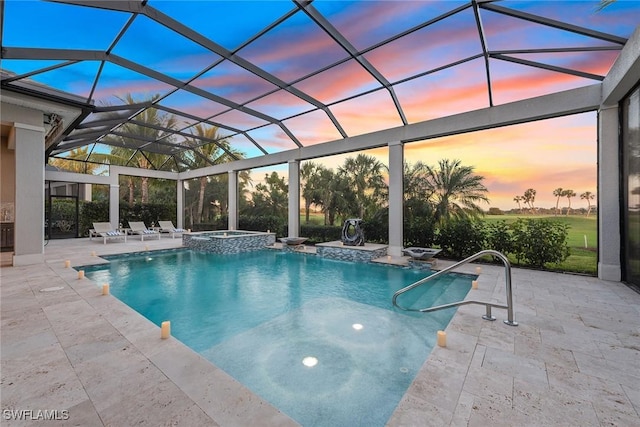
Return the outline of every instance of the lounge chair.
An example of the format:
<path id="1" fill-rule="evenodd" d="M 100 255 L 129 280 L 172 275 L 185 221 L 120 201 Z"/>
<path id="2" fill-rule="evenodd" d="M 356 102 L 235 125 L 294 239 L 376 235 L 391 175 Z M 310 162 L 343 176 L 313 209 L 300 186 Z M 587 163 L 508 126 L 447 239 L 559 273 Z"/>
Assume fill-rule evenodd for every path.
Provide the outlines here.
<path id="1" fill-rule="evenodd" d="M 133 222 L 129 221 L 129 227 L 132 234 L 139 234 L 141 237 L 141 241 L 144 241 L 144 236 L 150 236 L 157 235 L 160 241 L 160 233 L 156 230 L 152 230 L 147 228 L 144 222 Z"/>
<path id="2" fill-rule="evenodd" d="M 183 233 L 187 231 L 181 228 L 177 228 L 173 225 L 172 221 L 158 221 L 159 226 L 161 232 L 171 233 L 172 238 L 175 238 L 175 235 Z"/>
<path id="3" fill-rule="evenodd" d="M 127 233 L 114 228 L 113 228 L 109 222 L 93 222 L 93 228 L 90 232 L 90 238 L 94 236 L 99 236 L 103 237 L 103 242 L 105 245 L 108 237 L 110 239 L 115 238 L 117 239 L 124 238 L 125 244 L 126 242 Z"/>

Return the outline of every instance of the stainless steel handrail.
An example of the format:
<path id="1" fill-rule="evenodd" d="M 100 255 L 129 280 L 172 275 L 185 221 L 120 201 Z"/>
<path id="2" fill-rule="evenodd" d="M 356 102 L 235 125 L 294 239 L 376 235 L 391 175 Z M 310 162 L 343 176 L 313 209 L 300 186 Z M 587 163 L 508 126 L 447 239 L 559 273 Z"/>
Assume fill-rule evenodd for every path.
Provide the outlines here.
<path id="1" fill-rule="evenodd" d="M 511 275 L 511 265 L 507 257 L 498 251 L 492 250 L 483 250 L 455 264 L 450 266 L 399 290 L 394 294 L 392 299 L 393 305 L 405 311 L 429 312 L 468 304 L 478 304 L 486 306 L 486 314 L 481 317 L 486 320 L 496 320 L 491 313 L 491 307 L 502 308 L 507 309 L 508 318 L 503 323 L 512 326 L 516 326 L 519 324 L 514 320 Z M 398 296 L 425 283 L 451 271 L 460 266 L 466 264 L 479 258 L 485 255 L 491 255 L 501 260 L 505 267 L 505 275 L 506 289 L 507 305 L 501 305 L 488 302 L 469 300 L 462 301 L 421 309 L 416 309 L 404 307 L 397 303 Z"/>

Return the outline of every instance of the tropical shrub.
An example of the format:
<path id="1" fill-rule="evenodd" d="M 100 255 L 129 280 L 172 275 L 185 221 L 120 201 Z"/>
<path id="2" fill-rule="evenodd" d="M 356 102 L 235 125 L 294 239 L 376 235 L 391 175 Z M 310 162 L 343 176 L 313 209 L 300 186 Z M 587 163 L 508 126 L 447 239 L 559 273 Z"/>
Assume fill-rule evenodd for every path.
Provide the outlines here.
<path id="1" fill-rule="evenodd" d="M 362 226 L 363 229 L 365 242 L 387 244 L 388 242 L 389 223 L 388 216 L 388 209 L 384 208 L 379 210 L 370 218 L 363 221 Z"/>
<path id="2" fill-rule="evenodd" d="M 94 201 L 92 202 L 80 202 L 79 235 L 82 236 L 88 236 L 89 232 L 89 229 L 93 228 L 93 222 L 109 222 L 109 201 Z"/>
<path id="3" fill-rule="evenodd" d="M 519 218 L 512 226 L 513 230 L 514 254 L 518 262 L 522 261 L 526 264 L 538 268 L 543 268 L 546 263 L 560 263 L 567 259 L 570 254 L 570 249 L 567 243 L 568 229 L 568 225 L 566 224 L 544 219 L 525 219 Z"/>
<path id="4" fill-rule="evenodd" d="M 119 213 L 120 223 L 125 227 L 127 226 L 129 221 L 143 221 L 148 228 L 157 224 L 157 222 L 161 220 L 170 220 L 176 222 L 176 204 L 152 204 L 148 203 L 144 204 L 138 204 L 138 203 L 130 205 L 126 203 L 121 202 L 119 208 Z"/>
<path id="5" fill-rule="evenodd" d="M 436 234 L 435 221 L 433 217 L 429 216 L 427 217 L 417 217 L 412 220 L 404 220 L 404 247 L 432 247 L 436 239 Z"/>
<path id="6" fill-rule="evenodd" d="M 485 249 L 486 232 L 484 225 L 481 221 L 476 221 L 466 218 L 461 219 L 450 220 L 441 225 L 436 241 L 439 245 L 443 252 L 443 256 L 458 259 L 465 258 Z"/>
<path id="7" fill-rule="evenodd" d="M 336 241 L 341 239 L 341 233 L 342 227 L 340 226 L 310 225 L 312 224 L 306 225 L 306 224 L 301 226 L 301 231 L 300 236 L 308 238 L 307 242 L 312 244 L 332 241 Z"/>
<path id="8" fill-rule="evenodd" d="M 238 219 L 239 224 L 239 229 L 243 230 L 260 231 L 268 231 L 275 232 L 278 237 L 282 237 L 287 236 L 287 220 L 275 215 L 254 216 L 240 215 Z"/>
<path id="9" fill-rule="evenodd" d="M 170 220 L 176 224 L 177 217 L 175 204 L 138 204 L 130 205 L 127 203 L 121 203 L 119 209 L 120 224 L 112 224 L 113 227 L 121 225 L 125 228 L 129 221 L 142 221 L 149 227 L 156 225 L 158 220 Z M 89 229 L 93 228 L 93 222 L 109 222 L 109 203 L 105 201 L 96 201 L 92 202 L 80 202 L 79 223 L 79 236 L 88 236 Z"/>
<path id="10" fill-rule="evenodd" d="M 509 226 L 506 221 L 502 220 L 494 223 L 485 224 L 486 230 L 486 248 L 500 252 L 506 255 L 514 252 L 514 241 Z"/>

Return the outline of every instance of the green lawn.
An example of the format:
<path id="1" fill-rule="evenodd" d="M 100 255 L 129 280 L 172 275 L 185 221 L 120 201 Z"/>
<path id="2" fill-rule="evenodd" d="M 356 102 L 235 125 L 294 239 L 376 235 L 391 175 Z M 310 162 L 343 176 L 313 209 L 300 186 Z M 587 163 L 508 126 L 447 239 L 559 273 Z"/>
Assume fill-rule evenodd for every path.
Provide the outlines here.
<path id="1" fill-rule="evenodd" d="M 316 213 L 312 212 L 310 212 L 309 217 L 309 224 L 316 225 L 323 225 L 324 223 L 324 213 L 320 212 Z M 300 216 L 300 224 L 304 225 L 305 223 L 306 225 L 306 217 L 304 213 L 303 212 Z"/>
<path id="2" fill-rule="evenodd" d="M 568 243 L 571 253 L 567 260 L 560 264 L 547 266 L 550 270 L 571 272 L 595 275 L 597 274 L 597 216 L 593 215 L 589 217 L 581 216 L 525 215 L 495 215 L 490 216 L 486 216 L 482 219 L 488 223 L 494 223 L 503 220 L 510 224 L 520 218 L 525 218 L 546 219 L 563 223 L 569 225 L 568 234 Z M 587 246 L 585 248 L 585 235 L 586 237 Z M 515 264 L 515 259 L 510 258 Z"/>
<path id="3" fill-rule="evenodd" d="M 595 250 L 597 247 L 597 216 L 593 215 L 589 217 L 581 216 L 564 216 L 542 215 L 487 215 L 482 219 L 487 223 L 493 223 L 504 220 L 508 223 L 514 223 L 518 218 L 529 219 L 546 219 L 566 224 L 569 226 L 568 244 L 571 248 L 575 247 L 585 249 L 585 235 L 587 240 L 587 249 Z"/>

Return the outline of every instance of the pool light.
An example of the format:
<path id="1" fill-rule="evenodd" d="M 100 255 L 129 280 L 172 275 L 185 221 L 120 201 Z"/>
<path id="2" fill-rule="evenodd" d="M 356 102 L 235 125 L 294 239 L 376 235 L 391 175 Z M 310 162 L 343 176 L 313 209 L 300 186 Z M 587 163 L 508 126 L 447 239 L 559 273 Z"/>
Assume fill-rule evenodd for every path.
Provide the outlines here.
<path id="1" fill-rule="evenodd" d="M 315 357 L 311 356 L 307 356 L 302 359 L 302 364 L 308 367 L 313 367 L 317 365 L 318 361 L 319 360 Z"/>
<path id="2" fill-rule="evenodd" d="M 354 323 L 352 326 L 352 328 L 357 331 L 358 331 L 363 329 L 363 325 L 358 323 Z"/>

